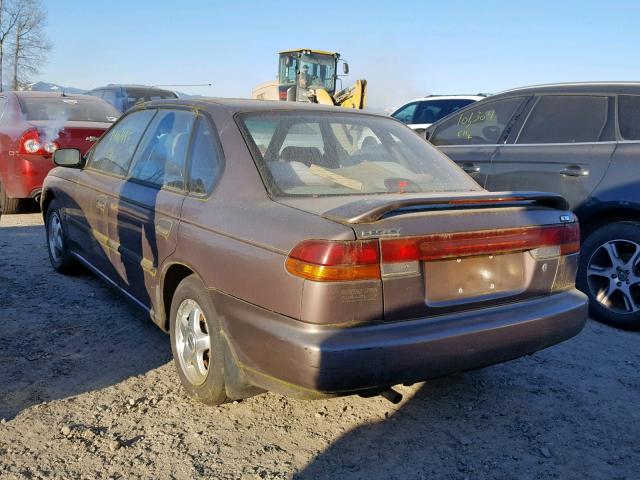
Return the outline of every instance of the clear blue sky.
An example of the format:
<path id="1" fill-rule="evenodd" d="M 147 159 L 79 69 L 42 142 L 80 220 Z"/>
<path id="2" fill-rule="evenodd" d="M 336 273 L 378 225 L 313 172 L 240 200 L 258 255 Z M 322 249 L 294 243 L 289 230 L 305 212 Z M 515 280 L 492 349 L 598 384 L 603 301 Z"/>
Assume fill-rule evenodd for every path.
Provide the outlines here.
<path id="1" fill-rule="evenodd" d="M 213 83 L 213 87 L 181 89 L 186 92 L 215 96 L 248 97 L 254 85 L 276 77 L 277 51 L 290 48 L 312 48 L 339 51 L 352 67 L 344 85 L 359 77 L 369 80 L 369 105 L 380 108 L 396 107 L 406 100 L 427 94 L 495 92 L 508 88 L 537 83 L 592 80 L 640 80 L 640 27 L 640 1 L 605 2 L 546 0 L 531 2 L 503 1 L 350 1 L 332 2 L 267 0 L 263 1 L 190 0 L 182 1 L 117 0 L 98 2 L 82 0 L 44 0 L 48 15 L 47 33 L 55 45 L 38 79 L 86 89 L 109 83 L 133 83 L 152 84 Z"/>

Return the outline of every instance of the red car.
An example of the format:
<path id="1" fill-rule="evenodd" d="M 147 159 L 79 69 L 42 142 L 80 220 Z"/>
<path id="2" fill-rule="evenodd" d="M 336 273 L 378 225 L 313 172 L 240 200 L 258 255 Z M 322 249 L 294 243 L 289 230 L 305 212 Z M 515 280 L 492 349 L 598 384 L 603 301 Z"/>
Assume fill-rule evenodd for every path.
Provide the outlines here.
<path id="1" fill-rule="evenodd" d="M 54 167 L 52 153 L 59 148 L 77 148 L 84 154 L 120 114 L 107 102 L 91 96 L 57 93 L 24 91 L 0 93 L 0 210 L 6 214 L 18 212 L 21 199 L 34 199 L 39 202 L 43 181 L 50 169 Z"/>

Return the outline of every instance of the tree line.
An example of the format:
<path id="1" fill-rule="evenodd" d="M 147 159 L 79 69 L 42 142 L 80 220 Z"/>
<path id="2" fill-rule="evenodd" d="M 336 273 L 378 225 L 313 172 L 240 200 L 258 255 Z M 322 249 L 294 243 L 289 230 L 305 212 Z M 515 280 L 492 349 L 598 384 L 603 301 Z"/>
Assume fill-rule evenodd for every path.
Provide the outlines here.
<path id="1" fill-rule="evenodd" d="M 48 53 L 53 46 L 44 33 L 47 17 L 41 0 L 0 0 L 0 91 L 4 90 L 5 82 L 10 79 L 9 87 L 13 90 L 18 90 L 25 85 L 34 75 L 38 74 L 46 59 Z"/>

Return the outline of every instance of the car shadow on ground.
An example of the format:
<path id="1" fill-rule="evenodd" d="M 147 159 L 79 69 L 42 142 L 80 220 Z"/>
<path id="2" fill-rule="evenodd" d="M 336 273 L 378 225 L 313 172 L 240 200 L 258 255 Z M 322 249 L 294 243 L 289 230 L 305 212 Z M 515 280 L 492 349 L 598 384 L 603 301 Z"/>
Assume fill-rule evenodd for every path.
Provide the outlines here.
<path id="1" fill-rule="evenodd" d="M 171 357 L 169 338 L 150 321 L 146 312 L 131 304 L 119 293 L 83 269 L 73 276 L 60 275 L 50 267 L 45 241 L 44 226 L 4 226 L 0 231 L 0 418 L 12 418 L 33 404 L 71 396 L 115 384 L 129 377 L 143 374 L 168 362 Z"/>
<path id="2" fill-rule="evenodd" d="M 297 480 L 324 478 L 359 479 L 371 480 L 394 479 L 549 478 L 615 478 L 621 467 L 610 460 L 613 453 L 605 449 L 594 455 L 597 443 L 603 441 L 601 428 L 586 411 L 595 409 L 596 398 L 586 398 L 582 392 L 552 375 L 539 377 L 540 367 L 546 363 L 543 354 L 539 359 L 525 358 L 507 364 L 432 380 L 409 392 L 414 394 L 386 417 L 366 423 L 346 432 L 292 477 Z M 631 431 L 621 431 L 621 438 L 630 439 Z M 619 453 L 622 459 L 630 450 L 626 445 Z M 524 368 L 530 374 L 520 375 Z M 587 471 L 592 475 L 582 476 Z"/>

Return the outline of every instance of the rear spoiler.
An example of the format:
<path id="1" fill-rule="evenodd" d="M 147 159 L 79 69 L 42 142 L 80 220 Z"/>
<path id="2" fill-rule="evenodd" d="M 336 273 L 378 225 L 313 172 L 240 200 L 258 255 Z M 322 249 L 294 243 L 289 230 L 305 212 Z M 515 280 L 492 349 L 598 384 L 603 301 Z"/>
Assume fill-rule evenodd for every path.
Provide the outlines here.
<path id="1" fill-rule="evenodd" d="M 420 211 L 473 209 L 518 206 L 534 206 L 565 210 L 569 210 L 569 203 L 560 195 L 551 193 L 535 192 L 475 192 L 471 194 L 456 194 L 448 196 L 396 197 L 391 199 L 387 196 L 375 197 L 365 200 L 355 201 L 330 210 L 321 215 L 325 218 L 343 224 L 355 224 L 375 222 L 389 215 Z"/>

